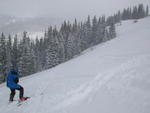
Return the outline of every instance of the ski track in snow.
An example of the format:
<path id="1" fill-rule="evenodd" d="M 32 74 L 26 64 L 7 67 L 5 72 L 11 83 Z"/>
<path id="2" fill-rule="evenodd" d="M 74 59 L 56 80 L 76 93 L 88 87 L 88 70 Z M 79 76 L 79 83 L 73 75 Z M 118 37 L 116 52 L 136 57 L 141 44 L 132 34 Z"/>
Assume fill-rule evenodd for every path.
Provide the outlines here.
<path id="1" fill-rule="evenodd" d="M 150 55 L 145 56 L 145 55 L 142 56 L 138 56 L 136 59 L 136 57 L 132 59 L 127 62 L 116 68 L 111 70 L 104 73 L 101 73 L 95 77 L 95 79 L 88 83 L 83 85 L 79 88 L 77 90 L 73 90 L 73 92 L 69 93 L 68 94 L 62 103 L 55 107 L 57 108 L 54 109 L 60 109 L 66 107 L 79 101 L 81 101 L 89 96 L 91 92 L 92 93 L 95 92 L 100 89 L 100 87 L 107 84 L 111 79 L 115 78 L 115 76 L 121 76 L 121 78 L 125 78 L 133 75 L 128 74 L 132 69 L 132 71 L 137 68 L 142 64 L 143 64 L 143 62 L 149 65 L 150 67 Z M 124 73 L 128 73 L 126 74 L 124 76 Z"/>

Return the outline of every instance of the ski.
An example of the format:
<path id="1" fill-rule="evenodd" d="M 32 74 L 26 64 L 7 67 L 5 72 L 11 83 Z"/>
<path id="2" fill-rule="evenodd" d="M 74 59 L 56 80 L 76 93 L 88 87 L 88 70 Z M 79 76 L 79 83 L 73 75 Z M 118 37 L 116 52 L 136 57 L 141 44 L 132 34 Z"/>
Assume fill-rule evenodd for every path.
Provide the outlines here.
<path id="1" fill-rule="evenodd" d="M 25 100 L 21 101 L 22 100 L 18 100 L 17 106 L 21 106 L 24 102 L 31 98 L 32 97 L 25 97 Z"/>

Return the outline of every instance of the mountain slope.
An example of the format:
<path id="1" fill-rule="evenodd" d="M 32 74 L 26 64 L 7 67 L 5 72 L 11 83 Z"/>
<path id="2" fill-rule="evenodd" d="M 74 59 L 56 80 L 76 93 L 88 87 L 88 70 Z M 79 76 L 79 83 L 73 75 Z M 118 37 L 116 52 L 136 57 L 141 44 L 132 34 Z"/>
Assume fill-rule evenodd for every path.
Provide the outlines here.
<path id="1" fill-rule="evenodd" d="M 17 107 L 17 102 L 11 103 L 13 104 L 8 104 L 9 90 L 5 86 L 5 84 L 0 85 L 0 113 L 41 113 L 106 113 L 146 113 L 150 112 L 150 76 L 149 78 L 150 72 L 150 37 L 149 39 L 150 33 L 149 31 L 150 27 L 150 17 L 143 19 L 139 20 L 137 23 L 133 23 L 133 20 L 123 22 L 121 26 L 117 25 L 117 30 L 118 34 L 117 38 L 103 44 L 94 47 L 89 49 L 84 52 L 80 56 L 75 58 L 52 69 L 29 76 L 21 79 L 20 84 L 24 86 L 25 90 L 25 95 L 33 97 L 28 101 L 24 102 L 22 106 Z M 17 100 L 18 93 L 15 98 Z"/>

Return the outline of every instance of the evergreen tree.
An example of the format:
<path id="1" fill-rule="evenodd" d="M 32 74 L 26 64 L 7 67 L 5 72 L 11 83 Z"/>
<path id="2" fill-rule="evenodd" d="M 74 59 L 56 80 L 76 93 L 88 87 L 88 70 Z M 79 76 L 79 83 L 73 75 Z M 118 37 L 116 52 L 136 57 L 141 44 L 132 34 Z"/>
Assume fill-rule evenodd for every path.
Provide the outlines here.
<path id="1" fill-rule="evenodd" d="M 81 50 L 79 51 L 82 51 L 86 49 L 91 46 L 92 46 L 92 39 L 93 41 L 92 36 L 92 28 L 90 16 L 88 16 L 87 20 L 84 24 L 82 23 L 79 25 L 78 30 L 78 41 L 79 45 L 77 46 L 80 48 L 77 48 Z"/>
<path id="2" fill-rule="evenodd" d="M 128 14 L 126 13 L 128 13 L 126 9 L 124 9 L 122 14 L 122 18 L 123 20 L 127 20 L 128 17 L 127 16 Z"/>
<path id="3" fill-rule="evenodd" d="M 70 34 L 67 41 L 67 56 L 68 60 L 72 58 L 73 58 L 75 49 L 75 37 L 71 34 Z"/>
<path id="4" fill-rule="evenodd" d="M 114 23 L 113 22 L 109 28 L 109 39 L 112 39 L 116 37 L 116 31 Z"/>
<path id="5" fill-rule="evenodd" d="M 6 55 L 6 64 L 7 72 L 9 72 L 12 66 L 12 43 L 11 36 L 9 34 L 8 40 L 6 46 L 6 52 L 7 50 Z"/>
<path id="6" fill-rule="evenodd" d="M 122 20 L 121 15 L 121 11 L 118 11 L 118 12 L 116 16 L 115 22 L 117 23 L 121 23 L 121 18 Z"/>
<path id="7" fill-rule="evenodd" d="M 32 74 L 35 70 L 32 69 L 34 69 L 34 65 L 33 60 L 34 60 L 32 55 L 30 47 L 31 47 L 30 42 L 29 36 L 28 38 L 27 36 L 27 32 L 24 32 L 23 35 L 23 39 L 21 43 L 20 44 L 19 49 L 20 47 L 20 54 L 21 52 L 19 60 L 19 66 L 21 73 L 22 76 L 24 76 Z"/>
<path id="8" fill-rule="evenodd" d="M 32 74 L 39 71 L 38 70 L 36 70 L 36 66 L 35 66 L 36 65 L 36 56 L 35 56 L 35 51 L 34 51 L 34 42 L 29 42 L 30 45 L 30 57 L 29 57 L 31 62 L 30 63 L 32 63 L 29 65 L 30 67 L 29 67 L 30 69 L 29 69 L 30 72 L 29 74 Z M 32 65 L 31 65 L 32 64 Z"/>
<path id="9" fill-rule="evenodd" d="M 139 4 L 138 9 L 138 19 L 143 18 L 145 17 L 145 13 L 147 12 L 145 12 L 143 4 Z"/>
<path id="10" fill-rule="evenodd" d="M 15 68 L 19 67 L 18 66 L 19 57 L 18 44 L 18 40 L 17 35 L 15 35 L 12 47 L 12 59 L 11 57 L 12 62 L 12 66 Z"/>
<path id="11" fill-rule="evenodd" d="M 147 4 L 146 11 L 146 16 L 150 15 L 149 14 L 149 8 Z"/>
<path id="12" fill-rule="evenodd" d="M 91 45 L 92 37 L 92 28 L 90 16 L 88 16 L 88 18 L 84 26 L 84 29 L 85 35 L 83 39 L 84 45 L 85 45 L 84 49 L 86 49 Z"/>
<path id="13" fill-rule="evenodd" d="M 113 16 L 109 16 L 107 19 L 106 25 L 109 26 L 113 23 L 115 23 L 115 17 Z"/>
<path id="14" fill-rule="evenodd" d="M 94 44 L 98 44 L 102 42 L 103 40 L 104 34 L 103 33 L 105 29 L 105 22 L 102 21 L 100 17 L 99 20 L 97 27 L 98 26 L 97 28 L 97 32 L 96 36 L 97 34 L 96 43 Z"/>
<path id="15" fill-rule="evenodd" d="M 96 17 L 95 15 L 92 21 L 92 37 L 91 46 L 94 46 L 96 44 L 97 40 L 97 36 L 98 22 Z"/>
<path id="16" fill-rule="evenodd" d="M 41 59 L 42 53 L 41 55 L 42 52 L 41 51 L 40 42 L 37 36 L 35 42 L 34 46 L 35 60 L 35 68 L 36 72 L 37 72 L 41 71 L 43 66 L 42 65 L 42 57 Z"/>
<path id="17" fill-rule="evenodd" d="M 78 34 L 79 36 L 78 35 L 79 39 L 80 44 L 79 42 L 79 48 L 82 52 L 84 50 L 89 46 L 87 45 L 91 46 L 91 41 L 89 40 L 93 40 L 87 36 L 88 34 L 88 29 L 87 31 L 88 28 L 85 23 L 84 26 L 81 22 L 80 29 Z M 90 36 L 90 35 L 89 34 L 89 36 Z"/>
<path id="18" fill-rule="evenodd" d="M 104 36 L 102 41 L 105 42 L 109 40 L 109 34 L 107 29 L 104 29 L 103 36 Z"/>
<path id="19" fill-rule="evenodd" d="M 67 56 L 67 42 L 69 35 L 71 31 L 71 26 L 69 22 L 67 23 L 65 20 L 64 22 L 61 26 L 60 31 L 60 33 L 64 41 L 64 49 L 65 59 L 67 60 L 68 59 Z"/>
<path id="20" fill-rule="evenodd" d="M 58 33 L 56 29 L 56 27 L 52 32 L 52 37 L 50 38 L 48 44 L 49 42 L 49 44 L 46 50 L 46 67 L 45 65 L 46 69 L 47 69 L 51 68 L 57 65 L 58 63 L 59 65 L 59 52 L 58 39 L 57 40 L 58 36 L 57 38 L 58 34 L 56 33 Z M 49 38 L 49 35 L 48 36 Z"/>
<path id="21" fill-rule="evenodd" d="M 7 61 L 6 57 L 7 59 L 6 54 L 6 39 L 3 33 L 2 32 L 0 39 L 0 61 L 1 67 L 0 74 L 1 72 L 3 76 L 2 80 L 5 81 L 5 79 L 7 72 L 7 68 L 6 65 Z"/>
<path id="22" fill-rule="evenodd" d="M 64 41 L 62 35 L 59 33 L 57 37 L 58 39 L 58 46 L 59 44 L 58 48 L 58 52 L 59 56 L 58 54 L 59 58 L 59 64 L 65 61 L 65 54 Z"/>
<path id="23" fill-rule="evenodd" d="M 76 18 L 72 26 L 72 28 L 73 30 L 71 32 L 69 36 L 70 36 L 70 39 L 67 40 L 72 40 L 71 43 L 72 41 L 73 55 L 73 56 L 79 54 L 80 52 L 80 48 L 81 42 L 79 30 L 80 30 L 80 27 L 77 23 L 77 22 Z"/>
<path id="24" fill-rule="evenodd" d="M 132 17 L 132 19 L 138 19 L 138 10 L 136 6 L 133 8 Z"/>

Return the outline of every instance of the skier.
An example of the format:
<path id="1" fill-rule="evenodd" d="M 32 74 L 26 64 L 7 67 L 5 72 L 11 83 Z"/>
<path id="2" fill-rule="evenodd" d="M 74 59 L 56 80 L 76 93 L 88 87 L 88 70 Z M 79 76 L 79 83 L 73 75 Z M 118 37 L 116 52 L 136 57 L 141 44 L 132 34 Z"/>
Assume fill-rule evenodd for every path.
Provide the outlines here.
<path id="1" fill-rule="evenodd" d="M 15 91 L 15 90 L 19 90 L 19 95 L 20 101 L 24 101 L 27 100 L 27 97 L 23 97 L 24 93 L 24 88 L 20 85 L 18 84 L 19 80 L 18 69 L 10 69 L 12 70 L 8 73 L 7 78 L 7 87 L 10 88 L 11 91 L 9 101 L 12 102 L 16 92 Z"/>

